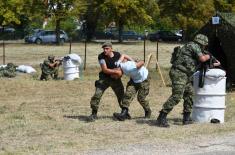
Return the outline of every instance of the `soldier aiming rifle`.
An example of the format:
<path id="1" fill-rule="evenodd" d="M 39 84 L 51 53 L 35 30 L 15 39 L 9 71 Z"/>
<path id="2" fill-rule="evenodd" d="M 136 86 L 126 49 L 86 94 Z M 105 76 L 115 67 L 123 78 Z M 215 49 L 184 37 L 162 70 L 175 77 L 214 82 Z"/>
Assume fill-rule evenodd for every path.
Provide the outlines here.
<path id="1" fill-rule="evenodd" d="M 40 65 L 42 72 L 40 79 L 41 80 L 49 80 L 49 76 L 50 77 L 55 80 L 59 79 L 58 78 L 58 76 L 59 66 L 62 65 L 62 60 L 64 59 L 55 59 L 55 56 L 54 55 L 50 55 L 49 54 L 48 59 L 44 60 L 44 62 L 40 64 Z"/>

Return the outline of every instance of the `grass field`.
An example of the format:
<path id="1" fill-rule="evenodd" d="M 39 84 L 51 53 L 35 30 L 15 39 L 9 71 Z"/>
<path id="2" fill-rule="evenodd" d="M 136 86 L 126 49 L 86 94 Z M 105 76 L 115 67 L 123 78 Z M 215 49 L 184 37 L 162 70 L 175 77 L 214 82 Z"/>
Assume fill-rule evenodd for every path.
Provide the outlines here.
<path id="1" fill-rule="evenodd" d="M 150 94 L 148 96 L 153 113 L 150 119 L 143 119 L 144 112 L 136 98 L 130 106 L 130 113 L 133 119 L 123 122 L 113 121 L 112 116 L 113 112 L 119 112 L 120 110 L 115 96 L 111 89 L 107 90 L 102 98 L 98 115 L 99 119 L 95 122 L 91 123 L 86 123 L 86 118 L 91 112 L 89 103 L 95 89 L 94 82 L 98 78 L 99 66 L 97 62 L 97 57 L 101 50 L 101 43 L 90 43 L 87 47 L 87 67 L 85 71 L 81 71 L 81 78 L 74 81 L 38 81 L 40 75 L 39 64 L 49 54 L 53 54 L 59 57 L 66 55 L 69 49 L 69 45 L 60 46 L 46 45 L 38 46 L 34 45 L 14 44 L 6 44 L 6 62 L 12 62 L 18 65 L 24 64 L 32 66 L 37 69 L 37 73 L 33 75 L 19 73 L 16 78 L 9 79 L 5 78 L 0 78 L 0 154 L 12 155 L 31 154 L 82 154 L 88 151 L 108 148 L 110 149 L 125 146 L 130 144 L 153 143 L 163 143 L 167 141 L 173 142 L 186 141 L 186 138 L 192 139 L 198 137 L 224 135 L 234 133 L 235 129 L 235 97 L 234 92 L 227 93 L 226 101 L 225 124 L 194 124 L 186 126 L 181 126 L 182 116 L 182 104 L 177 105 L 169 115 L 170 128 L 166 129 L 159 128 L 154 125 L 158 112 L 164 102 L 169 96 L 172 88 L 164 86 L 158 73 L 155 68 L 155 62 L 151 60 L 150 67 L 151 83 Z M 175 44 L 159 43 L 159 63 L 166 81 L 169 84 L 168 72 L 170 64 L 169 63 L 171 52 Z M 143 59 L 143 42 L 138 43 L 134 43 L 114 44 L 114 49 L 127 54 L 133 57 Z M 75 42 L 72 46 L 72 52 L 79 54 L 84 59 L 84 44 Z M 156 53 L 156 43 L 147 42 L 146 51 L 146 56 L 151 53 Z M 126 84 L 129 78 L 123 76 L 123 83 Z M 60 76 L 62 77 L 63 73 L 61 68 Z"/>

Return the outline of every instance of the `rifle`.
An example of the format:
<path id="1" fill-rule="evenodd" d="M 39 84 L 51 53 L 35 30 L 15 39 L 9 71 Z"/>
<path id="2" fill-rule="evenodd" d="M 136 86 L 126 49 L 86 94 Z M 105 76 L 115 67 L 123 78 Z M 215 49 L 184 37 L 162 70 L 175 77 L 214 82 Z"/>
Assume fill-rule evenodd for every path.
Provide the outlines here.
<path id="1" fill-rule="evenodd" d="M 217 63 L 217 59 L 213 56 L 212 55 L 210 52 L 206 51 L 205 50 L 205 54 L 209 54 L 210 55 L 210 59 L 205 62 L 200 63 L 198 68 L 199 72 L 199 85 L 197 85 L 201 88 L 203 88 L 205 79 L 205 75 L 207 70 L 210 69 L 214 68 L 214 65 L 213 65 L 216 61 Z"/>

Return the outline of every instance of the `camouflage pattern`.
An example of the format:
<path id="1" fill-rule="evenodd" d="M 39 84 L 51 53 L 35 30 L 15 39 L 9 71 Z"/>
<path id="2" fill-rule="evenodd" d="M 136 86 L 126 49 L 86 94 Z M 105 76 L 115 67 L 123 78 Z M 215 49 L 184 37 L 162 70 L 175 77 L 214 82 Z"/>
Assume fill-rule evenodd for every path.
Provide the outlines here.
<path id="1" fill-rule="evenodd" d="M 191 79 L 187 74 L 177 69 L 173 68 L 171 68 L 170 73 L 170 75 L 169 73 L 172 83 L 172 94 L 164 104 L 162 110 L 163 112 L 168 113 L 172 110 L 174 106 L 178 104 L 183 97 L 184 100 L 183 107 L 183 112 L 191 112 L 193 103 L 192 98 L 193 94 L 193 90 L 192 86 Z"/>
<path id="2" fill-rule="evenodd" d="M 101 76 L 95 83 L 95 87 L 96 87 L 95 93 L 92 97 L 90 103 L 90 107 L 91 105 L 92 110 L 94 110 L 98 111 L 100 101 L 102 96 L 104 92 L 107 88 L 111 87 L 117 97 L 119 105 L 121 108 L 121 104 L 124 93 L 124 87 L 122 82 L 121 79 L 115 79 Z"/>
<path id="3" fill-rule="evenodd" d="M 172 94 L 164 104 L 162 108 L 162 112 L 168 113 L 172 110 L 174 106 L 178 104 L 183 97 L 184 101 L 183 105 L 184 107 L 183 112 L 191 112 L 193 102 L 192 99 L 193 94 L 192 81 L 193 80 L 192 76 L 195 71 L 196 71 L 197 67 L 199 64 L 199 56 L 201 56 L 203 51 L 202 50 L 200 45 L 194 42 L 188 42 L 190 43 L 186 44 L 180 49 L 181 55 L 172 65 L 171 69 L 169 74 L 171 79 L 172 85 Z"/>
<path id="4" fill-rule="evenodd" d="M 41 80 L 49 80 L 50 78 L 50 77 L 54 79 L 57 79 L 58 77 L 59 69 L 59 65 L 53 68 L 52 69 L 49 65 L 50 63 L 54 63 L 49 60 L 43 60 L 45 61 L 41 64 L 40 65 L 42 72 L 40 79 Z"/>
<path id="5" fill-rule="evenodd" d="M 197 34 L 194 39 L 194 42 L 196 42 L 204 46 L 207 46 L 208 44 L 208 37 L 202 34 Z"/>
<path id="6" fill-rule="evenodd" d="M 128 108 L 133 100 L 136 94 L 137 94 L 137 99 L 138 101 L 144 109 L 146 111 L 148 111 L 150 109 L 149 105 L 149 101 L 145 99 L 149 93 L 150 82 L 149 78 L 144 81 L 140 83 L 135 83 L 131 80 L 127 83 L 126 90 L 126 92 L 125 92 L 122 104 L 122 107 Z"/>
<path id="7" fill-rule="evenodd" d="M 16 76 L 16 69 L 17 65 L 16 67 L 13 63 L 8 63 L 6 67 L 4 68 L 0 68 L 0 77 L 7 77 L 11 78 Z"/>
<path id="8" fill-rule="evenodd" d="M 190 42 L 186 44 L 180 49 L 180 55 L 177 60 L 174 61 L 174 64 L 172 64 L 172 67 L 176 68 L 189 75 L 190 77 L 197 69 L 198 64 L 199 66 L 199 60 L 198 62 L 199 56 L 201 56 L 203 54 L 203 50 L 202 50 L 200 45 L 194 42 Z"/>

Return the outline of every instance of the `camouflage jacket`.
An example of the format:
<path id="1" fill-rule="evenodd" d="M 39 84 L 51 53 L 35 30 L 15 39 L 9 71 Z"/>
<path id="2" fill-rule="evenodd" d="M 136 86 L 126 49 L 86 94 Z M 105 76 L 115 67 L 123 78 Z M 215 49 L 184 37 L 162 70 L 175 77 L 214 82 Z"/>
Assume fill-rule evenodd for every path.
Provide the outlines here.
<path id="1" fill-rule="evenodd" d="M 200 45 L 194 42 L 190 42 L 186 44 L 181 48 L 179 50 L 179 55 L 172 65 L 173 68 L 176 68 L 188 74 L 188 75 L 192 75 L 196 70 L 200 62 L 199 61 L 199 55 L 200 57 L 203 53 L 202 49 L 201 49 Z"/>
<path id="2" fill-rule="evenodd" d="M 57 67 L 50 67 L 49 64 L 53 63 L 48 60 L 44 60 L 44 61 L 41 65 L 42 72 L 45 74 L 53 74 L 56 68 Z"/>

